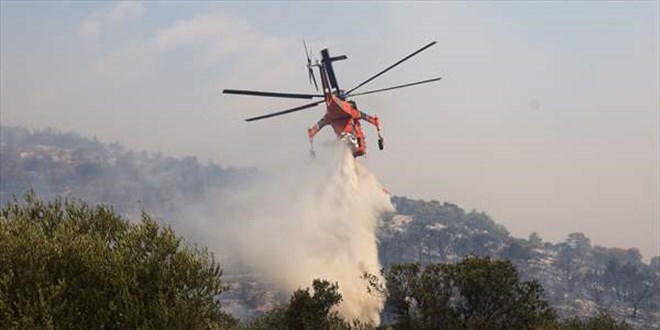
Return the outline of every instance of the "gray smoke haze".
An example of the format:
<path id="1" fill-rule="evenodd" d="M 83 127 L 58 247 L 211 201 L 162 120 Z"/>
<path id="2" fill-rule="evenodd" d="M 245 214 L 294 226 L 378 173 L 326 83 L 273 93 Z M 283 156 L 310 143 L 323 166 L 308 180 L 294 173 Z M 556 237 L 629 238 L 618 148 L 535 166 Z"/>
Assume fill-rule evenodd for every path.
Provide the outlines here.
<path id="1" fill-rule="evenodd" d="M 292 166 L 265 179 L 259 179 L 244 187 L 233 191 L 222 191 L 187 212 L 183 219 L 189 222 L 179 222 L 180 229 L 201 240 L 218 255 L 236 255 L 249 266 L 269 277 L 283 292 L 290 293 L 297 288 L 310 286 L 313 279 L 320 278 L 338 283 L 343 299 L 338 311 L 347 319 L 358 319 L 379 323 L 379 314 L 383 303 L 381 299 L 367 293 L 366 284 L 360 277 L 365 271 L 377 275 L 380 269 L 377 250 L 376 231 L 379 214 L 394 210 L 389 198 L 374 176 L 356 160 L 344 146 L 332 148 L 332 161 L 312 161 Z"/>

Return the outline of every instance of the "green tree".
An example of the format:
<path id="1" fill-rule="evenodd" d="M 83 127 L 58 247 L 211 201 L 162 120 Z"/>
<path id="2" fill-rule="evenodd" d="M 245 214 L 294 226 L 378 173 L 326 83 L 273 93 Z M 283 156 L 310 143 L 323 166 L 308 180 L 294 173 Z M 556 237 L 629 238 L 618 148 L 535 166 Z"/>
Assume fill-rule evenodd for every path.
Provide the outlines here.
<path id="1" fill-rule="evenodd" d="M 543 298 L 543 288 L 535 281 L 521 282 L 514 266 L 508 261 L 470 256 L 455 264 L 436 264 L 423 268 L 417 264 L 395 265 L 383 274 L 386 281 L 384 292 L 387 296 L 386 311 L 394 315 L 396 319 L 396 329 L 437 329 L 442 328 L 459 329 L 530 329 L 554 320 L 554 314 Z M 371 286 L 378 290 L 378 286 Z"/>
<path id="2" fill-rule="evenodd" d="M 298 289 L 293 293 L 287 306 L 280 307 L 273 310 L 247 324 L 242 326 L 241 329 L 249 330 L 303 330 L 312 329 L 316 330 L 369 329 L 374 328 L 369 324 L 360 322 L 358 319 L 350 323 L 343 319 L 334 308 L 341 302 L 342 298 L 337 284 L 329 282 L 325 280 L 315 279 L 312 286 L 314 292 L 310 292 L 310 288 Z"/>
<path id="3" fill-rule="evenodd" d="M 514 266 L 507 260 L 494 260 L 487 258 L 467 257 L 461 262 L 453 266 L 449 277 L 451 278 L 460 295 L 454 307 L 457 312 L 458 318 L 465 328 L 482 329 L 530 329 L 549 320 L 554 319 L 554 314 L 544 299 L 542 286 L 537 281 L 529 281 L 521 282 Z"/>
<path id="4" fill-rule="evenodd" d="M 286 314 L 287 328 L 292 330 L 313 329 L 340 329 L 349 327 L 335 311 L 330 310 L 341 302 L 342 297 L 338 290 L 338 285 L 324 280 L 317 279 L 313 281 L 313 294 L 310 294 L 309 288 L 296 290 L 291 297 L 289 305 Z"/>
<path id="5" fill-rule="evenodd" d="M 114 329 L 171 328 L 187 329 L 228 328 L 236 322 L 221 310 L 217 296 L 225 290 L 220 278 L 222 273 L 209 251 L 190 248 L 168 227 L 160 227 L 148 214 L 143 214 L 140 223 L 130 223 L 105 206 L 91 207 L 82 202 L 57 200 L 45 204 L 30 191 L 20 205 L 16 200 L 10 201 L 0 214 L 0 329 L 21 328 L 48 329 L 57 328 Z"/>

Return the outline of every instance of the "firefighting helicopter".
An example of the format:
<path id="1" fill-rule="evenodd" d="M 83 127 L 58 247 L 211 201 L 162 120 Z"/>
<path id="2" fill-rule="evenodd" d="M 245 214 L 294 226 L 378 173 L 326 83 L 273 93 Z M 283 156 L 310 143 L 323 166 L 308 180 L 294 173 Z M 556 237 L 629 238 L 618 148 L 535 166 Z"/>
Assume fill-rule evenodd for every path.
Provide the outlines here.
<path id="1" fill-rule="evenodd" d="M 310 154 L 315 157 L 313 142 L 314 137 L 325 125 L 331 125 L 338 139 L 345 141 L 351 148 L 354 157 L 366 155 L 365 135 L 361 127 L 360 120 L 364 120 L 375 126 L 378 133 L 378 145 L 380 150 L 384 150 L 384 140 L 381 134 L 381 126 L 377 116 L 371 116 L 359 110 L 355 102 L 348 97 L 352 97 L 376 93 L 438 81 L 440 77 L 358 93 L 353 92 L 400 64 L 432 46 L 437 42 L 432 42 L 419 49 L 347 91 L 340 89 L 333 67 L 333 62 L 347 59 L 347 55 L 331 56 L 328 49 L 321 50 L 321 60 L 316 59 L 312 62 L 312 53 L 303 39 L 310 85 L 313 84 L 318 92 L 318 86 L 313 68 L 318 68 L 322 86 L 323 94 L 307 94 L 228 89 L 223 90 L 223 94 L 233 94 L 254 96 L 303 99 L 324 98 L 321 100 L 306 104 L 289 109 L 244 119 L 249 122 L 278 116 L 315 107 L 323 103 L 326 107 L 326 113 L 315 125 L 308 129 L 308 135 L 310 143 Z"/>

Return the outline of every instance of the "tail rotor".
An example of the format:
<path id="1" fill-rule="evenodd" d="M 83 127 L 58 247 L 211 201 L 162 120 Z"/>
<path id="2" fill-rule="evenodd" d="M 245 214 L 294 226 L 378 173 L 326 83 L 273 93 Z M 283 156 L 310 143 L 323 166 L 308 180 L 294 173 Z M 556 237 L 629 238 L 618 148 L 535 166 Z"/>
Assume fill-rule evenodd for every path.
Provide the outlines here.
<path id="1" fill-rule="evenodd" d="M 309 51 L 305 41 L 304 39 L 303 41 L 307 63 L 308 73 L 310 85 L 313 84 L 318 92 L 318 86 L 315 77 L 313 73 L 313 66 L 311 59 L 312 54 L 312 50 L 310 46 Z"/>

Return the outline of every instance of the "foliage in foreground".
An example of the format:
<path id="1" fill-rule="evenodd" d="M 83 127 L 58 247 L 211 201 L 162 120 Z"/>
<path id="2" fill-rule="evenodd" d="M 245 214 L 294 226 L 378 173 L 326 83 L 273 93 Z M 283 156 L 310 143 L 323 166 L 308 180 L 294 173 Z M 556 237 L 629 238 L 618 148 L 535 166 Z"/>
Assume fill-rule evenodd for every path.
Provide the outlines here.
<path id="1" fill-rule="evenodd" d="M 105 206 L 91 207 L 81 202 L 57 200 L 46 204 L 29 192 L 23 204 L 12 200 L 0 213 L 0 328 L 82 328 L 275 329 L 374 329 L 374 325 L 343 319 L 335 309 L 342 299 L 337 283 L 314 279 L 311 288 L 299 289 L 292 294 L 289 303 L 241 325 L 222 311 L 217 296 L 225 290 L 220 279 L 222 272 L 208 251 L 189 248 L 169 227 L 162 228 L 145 213 L 139 223 L 129 223 Z M 423 267 L 418 264 L 392 265 L 384 274 L 385 283 L 378 283 L 376 276 L 366 276 L 375 292 L 387 298 L 386 315 L 392 315 L 380 329 L 528 329 L 551 330 L 622 330 L 631 328 L 606 314 L 601 314 L 586 320 L 577 319 L 559 320 L 544 299 L 542 287 L 535 281 L 521 281 L 515 267 L 508 261 L 470 256 L 455 264 L 434 264 Z"/>
<path id="2" fill-rule="evenodd" d="M 221 311 L 217 296 L 225 290 L 220 279 L 222 273 L 219 266 L 206 250 L 193 249 L 185 245 L 169 227 L 161 228 L 148 214 L 143 214 L 141 222 L 134 224 L 123 219 L 106 206 L 91 207 L 81 202 L 71 201 L 56 201 L 45 203 L 31 193 L 27 193 L 23 204 L 11 200 L 0 212 L 0 329 L 17 328 L 89 328 L 173 328 L 190 329 L 230 327 L 235 323 L 231 317 Z"/>
<path id="3" fill-rule="evenodd" d="M 549 330 L 625 330 L 631 328 L 623 322 L 618 322 L 610 316 L 603 313 L 585 320 L 574 318 L 560 321 L 544 299 L 542 287 L 534 281 L 520 281 L 516 269 L 509 261 L 471 256 L 456 264 L 435 264 L 423 268 L 417 264 L 394 265 L 383 274 L 386 282 L 381 284 L 376 276 L 366 274 L 365 278 L 369 283 L 372 293 L 385 295 L 387 299 L 385 314 L 393 316 L 377 329 L 526 329 Z M 288 329 L 375 329 L 373 325 L 343 319 L 333 308 L 342 301 L 338 286 L 324 280 L 314 280 L 312 295 L 309 288 L 297 290 L 291 297 L 288 304 L 272 311 L 242 326 L 242 330 Z"/>
<path id="4" fill-rule="evenodd" d="M 338 285 L 325 280 L 315 279 L 312 284 L 313 290 L 311 294 L 309 288 L 299 289 L 292 294 L 288 305 L 276 309 L 249 323 L 244 325 L 241 329 L 248 330 L 289 329 L 296 330 L 317 329 L 321 330 L 364 329 L 374 329 L 370 324 L 361 322 L 357 320 L 349 322 L 342 318 L 336 310 L 337 305 L 342 301 L 342 297 L 339 291 Z"/>
<path id="5" fill-rule="evenodd" d="M 543 289 L 536 281 L 521 282 L 514 266 L 506 260 L 496 260 L 471 256 L 456 264 L 434 264 L 423 268 L 418 264 L 409 264 L 395 265 L 383 274 L 386 281 L 385 285 L 378 285 L 371 276 L 373 288 L 387 296 L 386 312 L 393 316 L 397 328 L 404 329 L 530 329 L 553 321 L 556 316 L 543 298 Z"/>
<path id="6" fill-rule="evenodd" d="M 372 290 L 387 297 L 385 313 L 390 316 L 390 328 L 397 329 L 540 329 L 553 330 L 630 329 L 623 323 L 618 323 L 608 315 L 602 314 L 587 320 L 572 319 L 559 321 L 555 313 L 545 300 L 542 286 L 535 281 L 521 281 L 515 267 L 507 260 L 496 260 L 485 257 L 469 256 L 455 264 L 434 264 L 423 267 L 418 264 L 406 264 L 394 265 L 383 272 L 384 284 L 380 283 L 375 276 L 366 274 L 365 278 L 369 281 Z"/>

